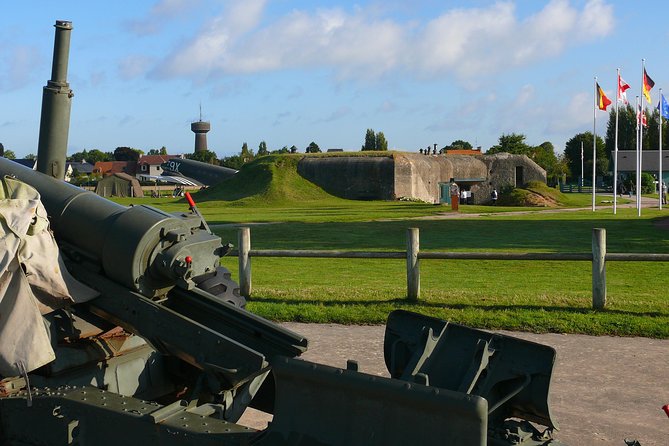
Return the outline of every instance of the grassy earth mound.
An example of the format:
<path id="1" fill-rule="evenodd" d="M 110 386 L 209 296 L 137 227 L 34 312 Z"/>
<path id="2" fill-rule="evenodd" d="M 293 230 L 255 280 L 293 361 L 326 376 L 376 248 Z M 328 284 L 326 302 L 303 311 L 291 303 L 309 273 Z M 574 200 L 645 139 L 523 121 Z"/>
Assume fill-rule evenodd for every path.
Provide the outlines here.
<path id="1" fill-rule="evenodd" d="M 503 191 L 498 201 L 499 204 L 504 206 L 559 207 L 566 201 L 566 196 L 558 190 L 553 188 L 549 187 L 543 182 L 533 181 L 526 184 L 524 188 L 515 188 L 508 191 Z"/>
<path id="2" fill-rule="evenodd" d="M 242 167 L 237 174 L 219 184 L 199 193 L 197 198 L 201 201 L 233 201 L 242 204 L 268 204 L 279 205 L 283 203 L 311 201 L 334 198 L 317 186 L 300 176 L 297 171 L 297 164 L 304 155 L 292 154 L 263 156 L 258 158 Z"/>

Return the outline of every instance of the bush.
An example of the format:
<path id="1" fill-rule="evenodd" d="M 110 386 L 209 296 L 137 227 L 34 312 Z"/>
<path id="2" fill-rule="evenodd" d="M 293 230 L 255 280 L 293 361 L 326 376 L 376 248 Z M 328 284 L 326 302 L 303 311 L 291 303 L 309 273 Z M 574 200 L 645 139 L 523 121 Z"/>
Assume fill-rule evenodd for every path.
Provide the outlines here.
<path id="1" fill-rule="evenodd" d="M 641 192 L 645 194 L 650 194 L 655 192 L 654 178 L 651 174 L 644 172 L 641 176 Z"/>

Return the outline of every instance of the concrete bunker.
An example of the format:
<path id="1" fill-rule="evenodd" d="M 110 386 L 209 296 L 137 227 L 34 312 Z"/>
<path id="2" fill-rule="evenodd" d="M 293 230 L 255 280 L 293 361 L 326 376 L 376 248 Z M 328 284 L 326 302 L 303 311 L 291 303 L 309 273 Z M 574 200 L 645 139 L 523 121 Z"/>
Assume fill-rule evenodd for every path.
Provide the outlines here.
<path id="1" fill-rule="evenodd" d="M 448 192 L 449 180 L 454 179 L 466 196 L 467 202 L 473 204 L 489 203 L 492 189 L 499 190 L 510 187 L 521 187 L 529 181 L 537 181 L 546 182 L 546 171 L 525 155 L 518 155 L 503 153 L 476 156 L 466 155 L 423 155 L 414 153 L 391 152 L 373 156 L 360 156 L 304 157 L 298 164 L 298 174 L 332 194 L 343 198 L 362 200 L 395 200 L 405 198 L 416 199 L 431 203 L 448 203 L 450 199 Z"/>

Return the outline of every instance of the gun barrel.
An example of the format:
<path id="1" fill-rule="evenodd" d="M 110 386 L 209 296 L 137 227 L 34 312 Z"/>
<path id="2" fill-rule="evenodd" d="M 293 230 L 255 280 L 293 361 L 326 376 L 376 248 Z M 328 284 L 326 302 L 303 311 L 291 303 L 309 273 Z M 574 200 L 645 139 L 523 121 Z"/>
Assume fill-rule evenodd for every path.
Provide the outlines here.
<path id="1" fill-rule="evenodd" d="M 100 266 L 108 277 L 147 296 L 161 295 L 179 280 L 187 280 L 216 270 L 222 245 L 219 237 L 199 229 L 202 220 L 195 215 L 185 214 L 178 217 L 147 206 L 135 206 L 127 207 L 117 204 L 95 194 L 49 176 L 32 170 L 10 160 L 0 158 L 0 174 L 11 175 L 37 189 L 51 220 L 52 227 L 59 241 L 65 243 L 83 257 Z"/>

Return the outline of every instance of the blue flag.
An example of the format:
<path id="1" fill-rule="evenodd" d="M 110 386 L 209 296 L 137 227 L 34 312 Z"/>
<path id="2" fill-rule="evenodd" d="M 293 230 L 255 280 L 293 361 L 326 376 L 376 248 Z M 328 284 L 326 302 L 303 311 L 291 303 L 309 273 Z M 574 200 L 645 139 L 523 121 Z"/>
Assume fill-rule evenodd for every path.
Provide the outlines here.
<path id="1" fill-rule="evenodd" d="M 660 111 L 662 117 L 665 118 L 669 118 L 669 104 L 665 98 L 664 95 L 661 95 L 660 101 L 658 104 L 658 108 Z"/>

